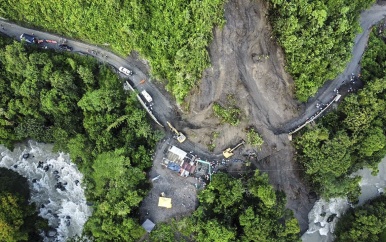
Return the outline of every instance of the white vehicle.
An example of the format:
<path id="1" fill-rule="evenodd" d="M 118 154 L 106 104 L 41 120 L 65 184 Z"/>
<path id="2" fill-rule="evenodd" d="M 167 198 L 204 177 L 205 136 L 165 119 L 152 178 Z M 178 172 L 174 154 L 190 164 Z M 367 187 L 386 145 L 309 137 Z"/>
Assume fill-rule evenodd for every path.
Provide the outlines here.
<path id="1" fill-rule="evenodd" d="M 119 66 L 119 71 L 124 74 L 128 76 L 129 76 L 133 75 L 133 71 L 130 70 L 126 68 L 121 66 L 120 68 Z"/>
<path id="2" fill-rule="evenodd" d="M 143 90 L 141 93 L 148 103 L 152 103 L 153 101 L 152 97 L 145 91 L 147 90 Z"/>

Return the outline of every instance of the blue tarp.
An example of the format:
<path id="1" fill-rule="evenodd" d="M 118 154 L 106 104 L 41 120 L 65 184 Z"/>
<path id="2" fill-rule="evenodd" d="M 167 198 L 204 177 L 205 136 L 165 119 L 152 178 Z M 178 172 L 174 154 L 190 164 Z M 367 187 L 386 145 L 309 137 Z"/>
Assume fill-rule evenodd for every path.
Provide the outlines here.
<path id="1" fill-rule="evenodd" d="M 178 164 L 171 162 L 169 162 L 169 164 L 167 166 L 168 169 L 178 172 L 180 171 L 180 166 Z"/>

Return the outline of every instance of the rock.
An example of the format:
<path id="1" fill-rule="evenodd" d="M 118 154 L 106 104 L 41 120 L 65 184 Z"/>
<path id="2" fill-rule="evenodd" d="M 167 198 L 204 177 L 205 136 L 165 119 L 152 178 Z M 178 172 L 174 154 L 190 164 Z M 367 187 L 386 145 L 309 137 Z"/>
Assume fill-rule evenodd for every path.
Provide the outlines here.
<path id="1" fill-rule="evenodd" d="M 67 214 L 66 219 L 70 219 L 72 218 L 68 215 Z"/>
<path id="2" fill-rule="evenodd" d="M 55 186 L 56 189 L 61 189 L 59 190 L 64 191 L 67 189 L 63 186 L 62 182 L 58 182 Z"/>
<path id="3" fill-rule="evenodd" d="M 49 169 L 49 165 L 46 165 L 46 167 L 45 165 L 43 169 L 46 173 Z"/>
<path id="4" fill-rule="evenodd" d="M 37 168 L 43 168 L 43 163 L 44 162 L 40 161 L 39 160 Z"/>
<path id="5" fill-rule="evenodd" d="M 16 169 L 18 166 L 19 165 L 16 165 L 12 166 Z"/>
<path id="6" fill-rule="evenodd" d="M 75 185 L 78 185 L 79 184 L 79 180 L 75 180 Z"/>
<path id="7" fill-rule="evenodd" d="M 56 236 L 57 232 L 54 230 L 49 230 L 47 234 L 48 237 L 52 237 Z"/>
<path id="8" fill-rule="evenodd" d="M 66 222 L 66 226 L 70 226 L 71 223 L 70 220 L 66 220 L 65 224 Z"/>
<path id="9" fill-rule="evenodd" d="M 316 192 L 312 191 L 310 191 L 308 195 L 308 199 L 312 200 L 316 200 L 317 199 L 317 195 Z"/>
<path id="10" fill-rule="evenodd" d="M 60 176 L 61 175 L 56 175 L 54 176 L 56 180 L 59 180 Z"/>
<path id="11" fill-rule="evenodd" d="M 30 155 L 29 153 L 26 153 L 21 156 L 25 159 L 28 159 Z"/>
<path id="12" fill-rule="evenodd" d="M 327 218 L 327 222 L 329 223 L 333 221 L 337 214 L 332 214 Z"/>
<path id="13" fill-rule="evenodd" d="M 32 182 L 35 183 L 37 182 L 37 179 L 32 179 Z"/>
<path id="14" fill-rule="evenodd" d="M 54 170 L 53 173 L 54 174 L 58 174 L 60 172 L 58 170 Z"/>

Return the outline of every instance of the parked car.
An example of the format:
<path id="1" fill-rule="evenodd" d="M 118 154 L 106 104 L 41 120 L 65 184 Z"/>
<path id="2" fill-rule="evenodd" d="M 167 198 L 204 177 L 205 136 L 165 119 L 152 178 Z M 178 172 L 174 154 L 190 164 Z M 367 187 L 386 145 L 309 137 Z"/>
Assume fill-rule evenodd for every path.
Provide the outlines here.
<path id="1" fill-rule="evenodd" d="M 121 66 L 120 68 L 119 66 L 119 71 L 124 74 L 128 76 L 129 76 L 133 75 L 133 71 L 130 70 L 126 68 Z"/>
<path id="2" fill-rule="evenodd" d="M 60 44 L 59 47 L 59 49 L 68 51 L 72 51 L 73 49 L 73 48 L 69 46 L 64 44 Z"/>

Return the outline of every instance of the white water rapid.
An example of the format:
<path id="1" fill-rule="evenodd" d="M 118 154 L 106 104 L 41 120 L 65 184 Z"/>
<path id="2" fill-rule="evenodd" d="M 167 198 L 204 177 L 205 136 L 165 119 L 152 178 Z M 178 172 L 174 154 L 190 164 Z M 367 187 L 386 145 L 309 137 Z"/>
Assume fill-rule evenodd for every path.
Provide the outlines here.
<path id="1" fill-rule="evenodd" d="M 83 176 L 79 171 L 74 163 L 71 162 L 68 154 L 52 152 L 52 145 L 39 143 L 30 140 L 28 143 L 20 144 L 16 146 L 13 152 L 0 145 L 0 167 L 4 167 L 12 170 L 27 178 L 31 192 L 30 202 L 34 202 L 39 210 L 39 216 L 48 220 L 49 224 L 53 229 L 44 236 L 44 241 L 67 241 L 68 239 L 77 235 L 81 235 L 83 227 L 89 216 L 91 216 L 91 208 L 86 205 L 86 200 L 82 183 Z"/>
<path id="2" fill-rule="evenodd" d="M 335 198 L 328 201 L 322 199 L 316 202 L 313 208 L 310 212 L 308 216 L 310 224 L 309 223 L 309 228 L 306 233 L 302 237 L 302 241 L 307 242 L 328 242 L 333 241 L 334 238 L 332 233 L 339 218 L 350 206 L 346 198 Z M 352 175 L 360 175 L 362 178 L 359 184 L 361 188 L 361 194 L 359 198 L 359 202 L 357 206 L 361 205 L 367 201 L 376 197 L 383 193 L 386 188 L 386 156 L 378 165 L 379 172 L 376 176 L 372 176 L 370 169 L 362 169 Z M 337 216 L 329 224 L 327 221 L 328 217 L 333 214 Z"/>

